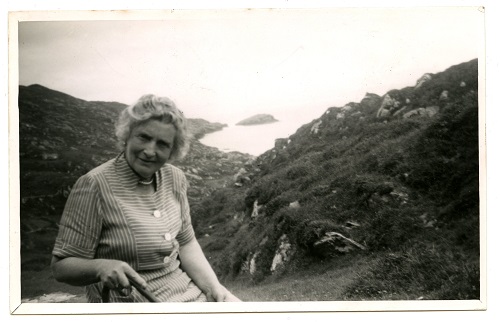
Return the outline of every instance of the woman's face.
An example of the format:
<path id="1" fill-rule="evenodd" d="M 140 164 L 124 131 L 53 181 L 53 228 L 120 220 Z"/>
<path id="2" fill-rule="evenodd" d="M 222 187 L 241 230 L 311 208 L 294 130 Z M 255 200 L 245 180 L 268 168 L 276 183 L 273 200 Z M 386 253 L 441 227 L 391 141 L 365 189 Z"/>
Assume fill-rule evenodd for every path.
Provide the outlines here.
<path id="1" fill-rule="evenodd" d="M 151 178 L 155 172 L 161 168 L 169 158 L 173 147 L 176 130 L 173 124 L 167 124 L 157 120 L 150 120 L 137 126 L 132 130 L 126 143 L 125 152 L 125 157 L 132 169 L 140 176 L 145 179 Z"/>

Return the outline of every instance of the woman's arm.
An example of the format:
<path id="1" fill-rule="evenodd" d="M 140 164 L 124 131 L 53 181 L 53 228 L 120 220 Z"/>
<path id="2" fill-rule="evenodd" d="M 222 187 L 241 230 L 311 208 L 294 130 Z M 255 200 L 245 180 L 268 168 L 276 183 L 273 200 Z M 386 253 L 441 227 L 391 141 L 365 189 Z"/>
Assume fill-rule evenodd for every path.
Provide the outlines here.
<path id="1" fill-rule="evenodd" d="M 196 238 L 193 238 L 190 242 L 180 247 L 179 254 L 182 268 L 202 291 L 206 294 L 209 301 L 225 302 L 232 301 L 241 301 L 232 294 L 223 286 L 219 282 L 212 268 L 206 258 Z"/>
<path id="2" fill-rule="evenodd" d="M 129 279 L 133 279 L 145 289 L 147 284 L 142 277 L 125 262 L 116 260 L 98 259 L 86 259 L 74 257 L 61 258 L 53 256 L 51 265 L 54 277 L 57 281 L 76 286 L 83 286 L 99 282 L 103 282 L 105 286 L 111 289 L 121 289 L 130 287 Z"/>

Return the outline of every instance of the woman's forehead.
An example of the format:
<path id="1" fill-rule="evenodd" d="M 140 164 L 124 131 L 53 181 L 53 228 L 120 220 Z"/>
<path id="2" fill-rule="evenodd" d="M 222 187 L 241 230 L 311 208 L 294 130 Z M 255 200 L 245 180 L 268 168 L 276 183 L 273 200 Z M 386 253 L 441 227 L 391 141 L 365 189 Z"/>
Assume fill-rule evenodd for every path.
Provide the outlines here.
<path id="1" fill-rule="evenodd" d="M 147 120 L 149 121 L 142 122 L 132 129 L 132 132 L 141 132 L 150 134 L 156 136 L 168 136 L 176 132 L 176 128 L 174 124 L 160 121 L 153 119 Z"/>

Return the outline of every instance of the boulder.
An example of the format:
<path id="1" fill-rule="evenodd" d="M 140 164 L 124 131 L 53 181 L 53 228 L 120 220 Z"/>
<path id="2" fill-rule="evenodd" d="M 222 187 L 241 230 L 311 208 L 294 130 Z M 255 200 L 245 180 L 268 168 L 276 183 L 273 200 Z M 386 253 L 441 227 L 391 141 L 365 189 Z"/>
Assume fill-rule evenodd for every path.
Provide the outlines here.
<path id="1" fill-rule="evenodd" d="M 289 261 L 293 253 L 292 245 L 289 240 L 286 234 L 283 234 L 278 241 L 278 247 L 275 252 L 275 255 L 272 262 L 271 268 L 271 272 L 275 272 L 283 268 L 286 262 Z"/>
<path id="2" fill-rule="evenodd" d="M 439 112 L 439 106 L 430 106 L 425 108 L 425 114 L 430 117 L 432 117 Z"/>
<path id="3" fill-rule="evenodd" d="M 400 102 L 393 98 L 388 94 L 386 94 L 383 98 L 381 105 L 377 113 L 377 117 L 382 117 L 387 116 L 390 112 L 392 110 L 399 107 L 400 103 Z"/>
<path id="4" fill-rule="evenodd" d="M 262 207 L 262 205 L 258 205 L 258 200 L 255 200 L 253 206 L 253 210 L 251 216 L 251 218 L 255 218 L 259 216 L 259 211 Z"/>
<path id="5" fill-rule="evenodd" d="M 417 80 L 415 88 L 419 88 L 426 82 L 432 79 L 432 74 L 428 73 L 425 73 L 424 75 Z"/>
<path id="6" fill-rule="evenodd" d="M 313 124 L 310 131 L 311 134 L 317 134 L 319 131 L 319 127 L 322 123 L 322 120 L 319 120 L 319 121 Z"/>

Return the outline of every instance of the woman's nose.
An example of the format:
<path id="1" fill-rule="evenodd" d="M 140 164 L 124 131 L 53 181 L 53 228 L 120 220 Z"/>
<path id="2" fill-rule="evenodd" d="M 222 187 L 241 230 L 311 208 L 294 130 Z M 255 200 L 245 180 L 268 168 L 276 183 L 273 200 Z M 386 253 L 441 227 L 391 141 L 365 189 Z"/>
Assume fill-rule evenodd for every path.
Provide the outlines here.
<path id="1" fill-rule="evenodd" d="M 152 157 L 156 154 L 155 149 L 153 144 L 147 144 L 144 148 L 143 153 L 148 157 Z"/>

